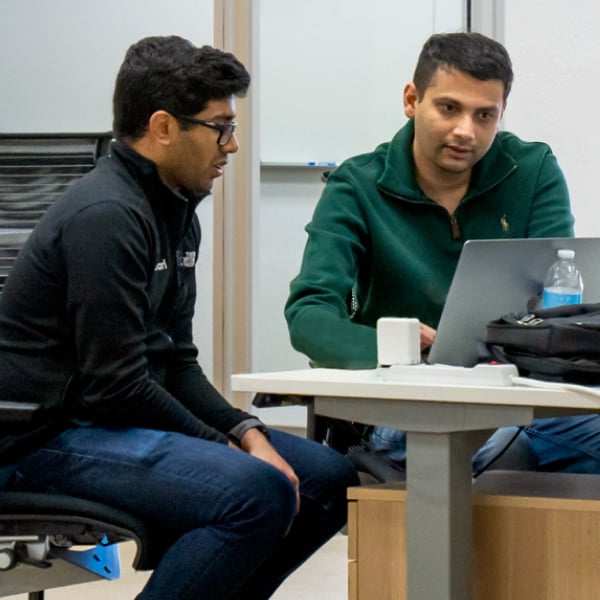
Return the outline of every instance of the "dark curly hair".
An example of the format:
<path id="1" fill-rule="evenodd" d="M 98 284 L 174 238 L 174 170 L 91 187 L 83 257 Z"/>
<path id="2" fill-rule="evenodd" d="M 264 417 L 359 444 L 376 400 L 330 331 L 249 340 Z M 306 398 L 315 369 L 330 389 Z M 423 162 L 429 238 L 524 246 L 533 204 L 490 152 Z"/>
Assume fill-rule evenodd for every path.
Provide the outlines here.
<path id="1" fill-rule="evenodd" d="M 129 48 L 117 76 L 113 98 L 113 134 L 117 137 L 128 137 L 135 140 L 140 138 L 146 130 L 151 115 L 159 109 L 177 115 L 194 115 L 202 111 L 210 100 L 227 98 L 233 95 L 240 97 L 244 96 L 250 84 L 250 76 L 246 69 L 233 55 L 209 46 L 197 47 L 187 40 L 177 36 L 155 36 L 142 39 Z"/>
<path id="2" fill-rule="evenodd" d="M 498 42 L 479 33 L 456 33 L 434 34 L 426 41 L 421 51 L 414 74 L 413 79 L 420 100 L 429 86 L 436 71 L 441 68 L 446 71 L 457 70 L 468 74 L 475 78 L 483 81 L 493 79 L 502 81 L 504 88 L 504 101 L 508 97 L 513 81 L 512 63 L 504 46 Z"/>

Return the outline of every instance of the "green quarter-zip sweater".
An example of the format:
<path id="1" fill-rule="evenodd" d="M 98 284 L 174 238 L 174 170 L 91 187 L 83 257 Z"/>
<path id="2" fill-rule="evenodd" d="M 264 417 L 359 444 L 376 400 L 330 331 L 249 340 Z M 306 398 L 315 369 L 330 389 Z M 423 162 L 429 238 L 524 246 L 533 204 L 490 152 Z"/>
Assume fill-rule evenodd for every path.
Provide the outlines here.
<path id="1" fill-rule="evenodd" d="M 381 144 L 373 152 L 350 158 L 332 172 L 306 231 L 308 236 L 300 272 L 292 282 L 285 312 L 293 347 L 308 356 L 315 365 L 336 368 L 370 368 L 377 364 L 376 324 L 378 317 L 414 317 L 436 329 L 463 244 L 465 240 L 538 237 L 569 237 L 573 235 L 573 218 L 565 179 L 549 146 L 538 142 L 525 142 L 509 132 L 499 132 L 487 154 L 474 166 L 468 191 L 453 214 L 424 195 L 417 184 L 412 152 L 414 125 L 412 119 L 387 143 Z"/>

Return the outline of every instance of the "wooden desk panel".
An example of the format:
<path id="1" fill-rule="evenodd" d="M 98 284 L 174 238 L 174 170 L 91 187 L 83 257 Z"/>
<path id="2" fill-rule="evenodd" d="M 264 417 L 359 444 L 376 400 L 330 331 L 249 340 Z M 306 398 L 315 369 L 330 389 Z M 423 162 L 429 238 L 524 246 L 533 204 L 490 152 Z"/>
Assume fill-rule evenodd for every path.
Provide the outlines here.
<path id="1" fill-rule="evenodd" d="M 600 594 L 600 476 L 511 472 L 491 472 L 481 477 L 481 484 L 474 487 L 473 506 L 473 600 L 597 600 Z M 349 600 L 406 600 L 406 494 L 402 484 L 349 489 Z M 532 496 L 523 495 L 528 487 Z M 543 496 L 544 491 L 556 497 Z"/>

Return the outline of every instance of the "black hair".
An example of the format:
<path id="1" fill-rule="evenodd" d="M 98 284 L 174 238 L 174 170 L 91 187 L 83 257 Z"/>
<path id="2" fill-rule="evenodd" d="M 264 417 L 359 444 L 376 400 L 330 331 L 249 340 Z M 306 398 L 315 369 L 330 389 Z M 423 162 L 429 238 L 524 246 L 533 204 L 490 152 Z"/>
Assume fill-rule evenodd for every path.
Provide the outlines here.
<path id="1" fill-rule="evenodd" d="M 456 33 L 434 34 L 425 43 L 419 56 L 413 79 L 420 100 L 424 94 L 438 69 L 448 71 L 457 70 L 468 74 L 477 79 L 484 81 L 494 79 L 500 80 L 504 86 L 504 101 L 508 97 L 513 81 L 512 63 L 505 47 L 498 42 L 479 33 L 471 32 L 467 33 Z"/>
<path id="2" fill-rule="evenodd" d="M 140 138 L 146 130 L 151 115 L 158 110 L 164 110 L 175 115 L 192 116 L 202 111 L 211 99 L 221 100 L 233 96 L 245 96 L 250 83 L 250 76 L 246 69 L 232 54 L 207 46 L 197 47 L 187 40 L 177 36 L 155 36 L 145 38 L 130 46 L 118 73 L 113 98 L 113 134 L 117 137 L 128 137 L 135 140 Z"/>

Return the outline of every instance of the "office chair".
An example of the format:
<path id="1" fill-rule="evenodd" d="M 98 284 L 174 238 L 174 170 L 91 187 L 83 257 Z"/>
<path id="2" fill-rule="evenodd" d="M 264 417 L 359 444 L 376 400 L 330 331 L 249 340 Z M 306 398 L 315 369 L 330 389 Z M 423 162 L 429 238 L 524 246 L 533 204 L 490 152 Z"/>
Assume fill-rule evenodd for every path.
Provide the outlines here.
<path id="1" fill-rule="evenodd" d="M 117 579 L 120 575 L 119 542 L 134 541 L 138 549 L 132 565 L 140 571 L 154 568 L 168 545 L 168 535 L 155 528 L 151 528 L 137 517 L 107 505 L 67 495 L 8 491 L 0 493 L 0 596 L 27 593 L 30 600 L 44 600 L 44 590 L 102 579 Z M 94 167 L 99 156 L 106 153 L 111 133 L 98 134 L 36 135 L 0 134 L 0 290 L 21 247 L 41 216 L 72 182 Z M 31 421 L 40 407 L 35 404 L 23 404 L 0 398 L 0 425 L 8 428 Z"/>
<path id="2" fill-rule="evenodd" d="M 120 575 L 120 562 L 117 544 L 126 541 L 135 541 L 137 551 L 132 565 L 138 570 L 154 569 L 165 548 L 167 537 L 158 530 L 150 528 L 140 519 L 119 509 L 100 503 L 60 494 L 0 491 L 0 597 L 20 593 L 28 593 L 29 600 L 44 600 L 44 590 L 102 579 L 117 579 Z M 0 424 L 22 424 L 34 418 L 38 405 L 2 401 L 0 405 Z"/>

